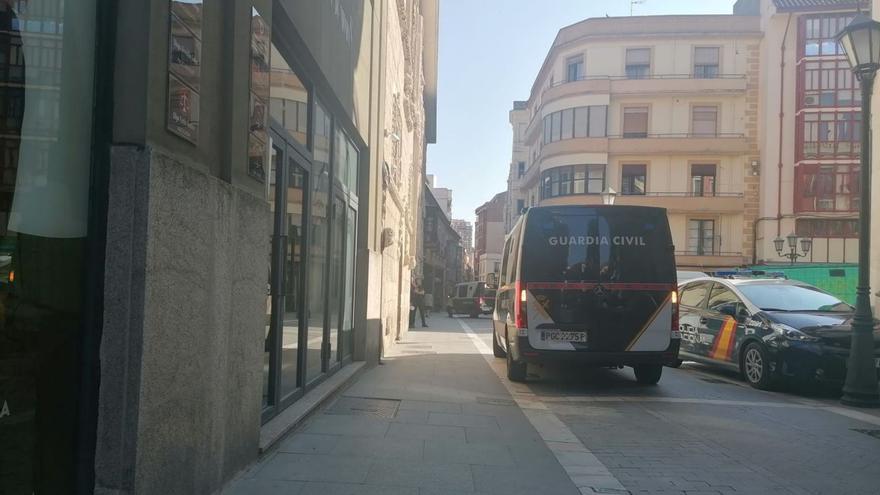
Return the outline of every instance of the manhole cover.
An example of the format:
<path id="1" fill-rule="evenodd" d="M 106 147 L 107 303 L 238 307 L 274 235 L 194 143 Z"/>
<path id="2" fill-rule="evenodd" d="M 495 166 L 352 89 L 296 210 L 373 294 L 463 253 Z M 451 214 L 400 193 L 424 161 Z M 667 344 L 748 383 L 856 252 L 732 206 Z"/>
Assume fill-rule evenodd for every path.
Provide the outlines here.
<path id="1" fill-rule="evenodd" d="M 401 401 L 392 399 L 383 399 L 352 397 L 348 397 L 342 396 L 333 405 L 324 412 L 324 414 L 341 415 L 367 416 L 384 419 L 394 419 Z"/>
<path id="2" fill-rule="evenodd" d="M 700 380 L 708 383 L 719 384 L 730 384 L 730 383 L 724 380 L 722 380 L 714 378 L 700 378 Z"/>
<path id="3" fill-rule="evenodd" d="M 852 431 L 853 431 L 865 434 L 872 437 L 876 439 L 880 439 L 880 429 L 852 429 Z"/>
<path id="4" fill-rule="evenodd" d="M 483 397 L 477 397 L 476 400 L 479 403 L 489 405 L 508 406 L 512 406 L 516 405 L 515 401 L 508 399 L 501 398 Z"/>

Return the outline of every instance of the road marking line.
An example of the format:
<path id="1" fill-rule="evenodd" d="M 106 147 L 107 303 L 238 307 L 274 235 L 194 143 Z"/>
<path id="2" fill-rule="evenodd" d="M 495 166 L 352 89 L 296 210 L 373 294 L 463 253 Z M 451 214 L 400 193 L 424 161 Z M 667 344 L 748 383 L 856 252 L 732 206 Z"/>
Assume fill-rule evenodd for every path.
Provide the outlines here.
<path id="1" fill-rule="evenodd" d="M 630 493 L 607 468 L 547 406 L 524 384 L 513 383 L 508 380 L 502 366 L 498 365 L 491 350 L 466 322 L 460 319 L 456 320 L 502 383 L 564 469 L 572 482 L 582 494 L 604 493 L 611 494 L 626 494 Z"/>

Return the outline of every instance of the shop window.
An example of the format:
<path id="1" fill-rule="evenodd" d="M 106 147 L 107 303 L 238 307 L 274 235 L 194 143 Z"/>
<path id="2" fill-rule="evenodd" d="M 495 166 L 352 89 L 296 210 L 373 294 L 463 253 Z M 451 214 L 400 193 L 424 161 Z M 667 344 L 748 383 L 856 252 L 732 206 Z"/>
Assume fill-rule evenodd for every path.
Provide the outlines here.
<path id="1" fill-rule="evenodd" d="M 650 73 L 650 58 L 651 52 L 649 48 L 626 48 L 625 71 L 626 77 L 630 79 L 641 79 L 649 77 Z"/>
<path id="2" fill-rule="evenodd" d="M 621 193 L 624 195 L 644 195 L 646 192 L 646 165 L 642 164 L 623 164 L 622 171 Z"/>
<path id="3" fill-rule="evenodd" d="M 566 60 L 566 73 L 568 82 L 577 81 L 582 79 L 584 75 L 584 58 L 582 54 L 578 56 L 571 57 Z"/>
<path id="4" fill-rule="evenodd" d="M 713 164 L 696 164 L 691 166 L 691 192 L 693 196 L 714 196 L 716 192 L 716 179 L 717 165 Z"/>
<path id="5" fill-rule="evenodd" d="M 719 76 L 720 51 L 720 47 L 696 47 L 694 50 L 694 77 L 700 79 L 715 78 Z"/>
<path id="6" fill-rule="evenodd" d="M 692 125 L 693 135 L 703 137 L 713 137 L 717 135 L 718 106 L 694 106 L 692 109 Z"/>
<path id="7" fill-rule="evenodd" d="M 623 138 L 645 138 L 648 134 L 648 116 L 649 114 L 647 106 L 640 106 L 636 107 L 626 107 L 623 111 Z"/>

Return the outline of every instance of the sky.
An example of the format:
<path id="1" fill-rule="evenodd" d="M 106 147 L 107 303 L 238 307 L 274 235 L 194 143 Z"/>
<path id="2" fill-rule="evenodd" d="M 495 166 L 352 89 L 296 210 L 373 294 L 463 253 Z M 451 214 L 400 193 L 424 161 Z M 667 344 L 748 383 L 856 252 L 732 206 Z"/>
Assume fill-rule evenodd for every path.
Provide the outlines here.
<path id="1" fill-rule="evenodd" d="M 474 221 L 474 210 L 497 193 L 505 190 L 512 150 L 512 133 L 508 115 L 514 100 L 528 100 L 530 88 L 559 29 L 589 17 L 626 16 L 630 11 L 630 0 L 440 0 L 440 20 L 437 143 L 428 145 L 427 170 L 436 176 L 436 186 L 453 189 L 453 217 Z M 634 15 L 690 14 L 730 14 L 735 0 L 643 0 L 632 7 Z"/>

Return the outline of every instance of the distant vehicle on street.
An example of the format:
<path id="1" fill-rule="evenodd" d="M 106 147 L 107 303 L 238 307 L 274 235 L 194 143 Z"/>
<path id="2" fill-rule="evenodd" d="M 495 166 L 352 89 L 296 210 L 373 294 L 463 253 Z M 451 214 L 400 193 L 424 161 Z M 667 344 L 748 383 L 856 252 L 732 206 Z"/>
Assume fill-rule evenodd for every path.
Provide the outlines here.
<path id="1" fill-rule="evenodd" d="M 697 278 L 705 277 L 709 276 L 706 272 L 678 270 L 677 273 L 677 280 L 679 284 L 683 283 L 683 282 Z"/>
<path id="2" fill-rule="evenodd" d="M 473 318 L 477 318 L 483 314 L 491 314 L 495 305 L 496 287 L 483 282 L 465 282 L 456 285 L 447 305 L 447 311 L 449 318 L 457 314 L 465 314 Z"/>
<path id="3" fill-rule="evenodd" d="M 751 386 L 767 390 L 785 379 L 791 378 L 840 385 L 844 379 L 850 346 L 852 307 L 834 296 L 806 283 L 781 279 L 725 279 L 708 277 L 685 282 L 680 288 L 681 358 L 739 371 Z M 880 370 L 880 321 L 875 328 L 875 366 Z"/>
<path id="4" fill-rule="evenodd" d="M 632 366 L 638 381 L 644 384 L 655 384 L 660 380 L 663 366 L 677 361 L 679 347 L 676 274 L 674 252 L 666 211 L 660 208 L 629 206 L 542 206 L 529 209 L 519 220 L 506 239 L 498 293 L 493 319 L 494 327 L 493 349 L 496 357 L 506 357 L 508 378 L 514 381 L 525 381 L 528 365 L 564 359 L 608 367 Z"/>

